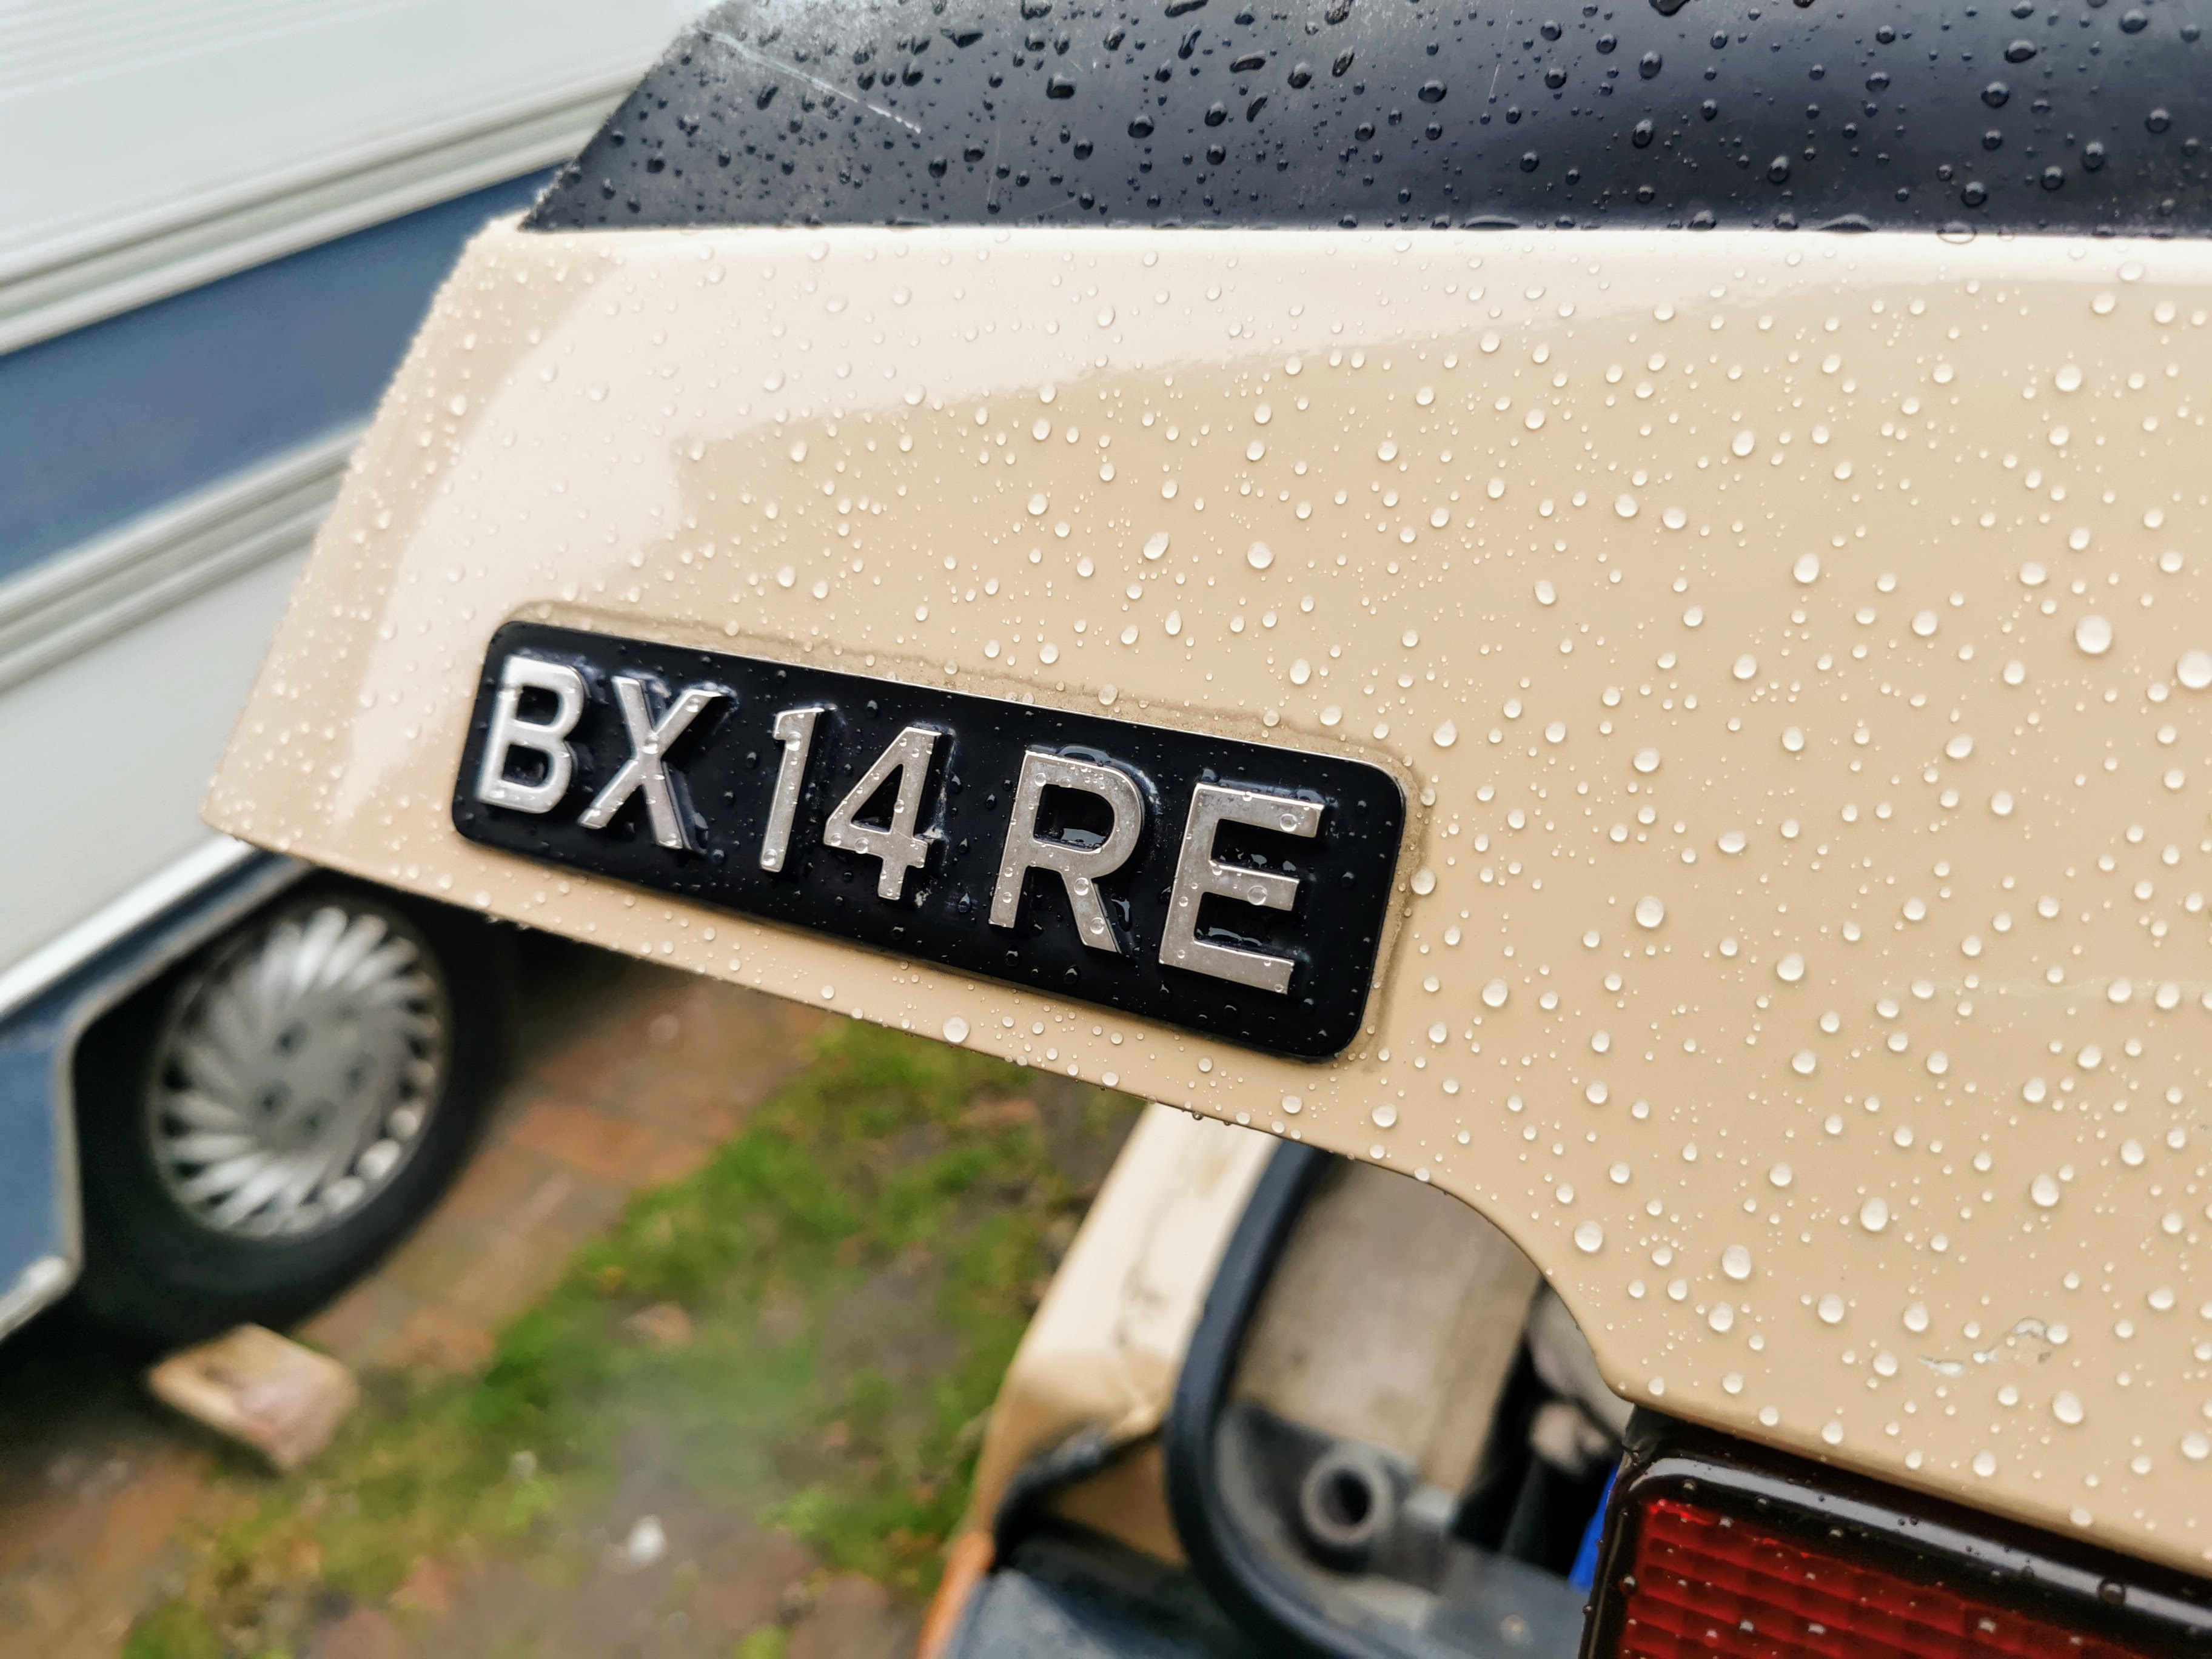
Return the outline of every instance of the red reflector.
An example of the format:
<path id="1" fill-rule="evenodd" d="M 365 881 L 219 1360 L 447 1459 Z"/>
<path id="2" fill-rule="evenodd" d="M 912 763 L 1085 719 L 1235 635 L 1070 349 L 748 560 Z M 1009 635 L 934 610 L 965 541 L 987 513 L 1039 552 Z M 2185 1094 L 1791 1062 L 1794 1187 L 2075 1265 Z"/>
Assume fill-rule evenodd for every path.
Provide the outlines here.
<path id="1" fill-rule="evenodd" d="M 1831 1552 L 1782 1537 L 1702 1507 L 1662 1497 L 1642 1511 L 1616 1652 L 1620 1659 L 1922 1659 L 2014 1656 L 2017 1659 L 2136 1659 L 2136 1650 L 2069 1626 L 1948 1589 L 1927 1586 Z"/>

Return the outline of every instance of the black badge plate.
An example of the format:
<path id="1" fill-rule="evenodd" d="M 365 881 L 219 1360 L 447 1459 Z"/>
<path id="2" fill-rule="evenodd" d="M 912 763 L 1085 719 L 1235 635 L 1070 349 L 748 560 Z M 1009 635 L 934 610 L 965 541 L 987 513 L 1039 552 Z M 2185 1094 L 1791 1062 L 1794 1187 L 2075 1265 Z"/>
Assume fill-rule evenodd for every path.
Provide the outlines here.
<path id="1" fill-rule="evenodd" d="M 453 817 L 462 836 L 481 844 L 1294 1056 L 1332 1056 L 1358 1035 L 1380 945 L 1407 811 L 1397 779 L 1367 763 L 818 669 L 518 622 L 492 639 L 456 786 Z"/>

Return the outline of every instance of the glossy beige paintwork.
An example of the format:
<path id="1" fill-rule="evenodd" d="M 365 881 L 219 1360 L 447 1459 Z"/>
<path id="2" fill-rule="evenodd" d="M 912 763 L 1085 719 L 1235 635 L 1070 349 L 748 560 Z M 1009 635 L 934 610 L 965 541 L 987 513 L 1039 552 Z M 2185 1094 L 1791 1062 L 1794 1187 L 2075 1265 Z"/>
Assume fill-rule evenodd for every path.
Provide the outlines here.
<path id="1" fill-rule="evenodd" d="M 2210 723 L 2184 653 L 2212 647 L 2205 414 L 2212 392 L 2212 250 L 2197 245 L 1752 235 L 739 231 L 538 238 L 497 227 L 472 246 L 401 374 L 303 582 L 209 800 L 211 821 L 242 837 L 532 923 L 1371 1157 L 1459 1194 L 1507 1231 L 1553 1279 L 1621 1393 L 1674 1413 L 2199 1571 L 2212 1557 L 2212 1290 L 2207 1222 Z M 463 843 L 448 823 L 450 790 L 487 635 L 513 615 L 727 647 L 1374 759 L 1399 769 L 1417 803 L 1367 1038 L 1334 1064 L 1299 1065 L 569 875 Z"/>
<path id="2" fill-rule="evenodd" d="M 994 1402 L 980 1451 L 963 1530 L 988 1532 L 1009 1480 L 1028 1462 L 1081 1429 L 1097 1428 L 1117 1448 L 1155 1436 L 1163 1423 L 1218 1261 L 1273 1147 L 1266 1136 L 1154 1104 L 1139 1117 L 1029 1325 Z M 1172 1558 L 1177 1553 L 1165 1517 L 1164 1486 L 1153 1480 L 1148 1498 L 1120 1515 L 1101 1514 L 1102 1528 L 1133 1546 Z"/>

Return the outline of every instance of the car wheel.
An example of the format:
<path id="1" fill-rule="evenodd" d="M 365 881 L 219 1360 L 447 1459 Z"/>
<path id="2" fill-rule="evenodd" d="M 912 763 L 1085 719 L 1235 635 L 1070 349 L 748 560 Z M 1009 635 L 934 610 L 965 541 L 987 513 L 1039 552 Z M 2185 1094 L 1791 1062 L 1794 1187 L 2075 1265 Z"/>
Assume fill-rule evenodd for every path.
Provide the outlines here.
<path id="1" fill-rule="evenodd" d="M 474 1139 L 495 1077 L 505 977 L 499 942 L 478 919 L 349 884 L 294 894 L 252 918 L 142 993 L 89 1032 L 79 1049 L 79 1157 L 84 1199 L 86 1263 L 79 1300 L 100 1323 L 159 1342 L 193 1340 L 244 1321 L 285 1324 L 328 1300 L 399 1240 L 446 1188 Z"/>

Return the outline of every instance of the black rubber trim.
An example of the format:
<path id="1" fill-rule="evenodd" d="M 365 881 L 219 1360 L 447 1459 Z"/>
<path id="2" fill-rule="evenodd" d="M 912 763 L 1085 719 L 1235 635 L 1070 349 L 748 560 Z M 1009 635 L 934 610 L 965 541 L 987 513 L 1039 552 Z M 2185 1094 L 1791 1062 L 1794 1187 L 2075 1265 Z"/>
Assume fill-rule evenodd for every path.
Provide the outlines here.
<path id="1" fill-rule="evenodd" d="M 1024 1540 L 1013 1557 L 976 1586 L 941 1659 L 1262 1659 L 1263 1653 L 1237 1631 L 1188 1571 L 1088 1531 L 1047 1526 Z"/>
<path id="2" fill-rule="evenodd" d="M 731 0 L 691 26 L 544 197 L 526 223 L 538 229 L 724 225 L 985 224 L 1919 228 L 2081 234 L 2212 234 L 2212 0 L 1993 0 L 1933 8 L 1921 0 L 1618 1 L 1521 7 L 1459 0 Z"/>
<path id="3" fill-rule="evenodd" d="M 1634 1558 L 1638 1518 L 1653 1498 L 1674 1495 L 1823 1551 L 1843 1551 L 1914 1580 L 1991 1598 L 2030 1613 L 2075 1625 L 2144 1654 L 2212 1655 L 2212 1583 L 2110 1552 L 1639 1410 L 1627 1434 L 1629 1455 L 1610 1498 L 1582 1659 L 1609 1659 L 1617 1650 L 1625 1606 L 1614 1591 Z"/>
<path id="4" fill-rule="evenodd" d="M 1018 1546 L 1044 1520 L 1052 1498 L 1061 1490 L 1105 1471 L 1142 1440 L 1112 1441 L 1103 1423 L 1081 1425 L 1054 1445 L 1036 1455 L 1019 1467 L 1009 1479 L 993 1516 L 991 1527 L 994 1564 L 1008 1563 Z"/>
<path id="5" fill-rule="evenodd" d="M 1305 1656 L 1310 1659 L 1398 1659 L 1355 1631 L 1329 1621 L 1311 1606 L 1294 1581 L 1267 1559 L 1236 1523 L 1215 1477 L 1215 1431 L 1252 1315 L 1279 1258 L 1284 1241 L 1331 1160 L 1328 1154 L 1300 1143 L 1280 1144 L 1259 1180 L 1221 1258 L 1182 1365 L 1163 1437 L 1170 1511 L 1194 1576 L 1237 1625 L 1267 1652 Z"/>

